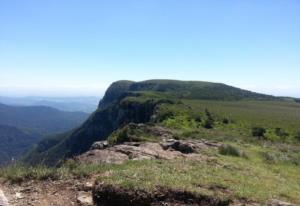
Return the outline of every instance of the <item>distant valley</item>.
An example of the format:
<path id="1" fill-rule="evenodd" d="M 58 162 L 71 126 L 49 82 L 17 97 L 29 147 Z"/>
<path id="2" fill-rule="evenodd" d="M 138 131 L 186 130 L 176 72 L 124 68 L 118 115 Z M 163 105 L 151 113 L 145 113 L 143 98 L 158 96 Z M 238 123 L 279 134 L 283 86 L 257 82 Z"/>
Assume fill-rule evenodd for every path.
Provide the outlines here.
<path id="1" fill-rule="evenodd" d="M 90 113 L 94 111 L 97 107 L 99 102 L 99 97 L 37 97 L 39 96 L 33 97 L 10 97 L 0 96 L 0 103 L 11 105 L 20 106 L 47 106 L 55 108 L 64 111 L 76 112 L 78 111 Z"/>
<path id="2" fill-rule="evenodd" d="M 7 163 L 13 159 L 17 159 L 19 156 L 44 137 L 51 134 L 55 134 L 66 131 L 78 126 L 88 117 L 89 113 L 81 112 L 67 112 L 45 106 L 13 106 L 4 104 L 0 104 L 0 149 L 1 153 L 0 164 Z"/>

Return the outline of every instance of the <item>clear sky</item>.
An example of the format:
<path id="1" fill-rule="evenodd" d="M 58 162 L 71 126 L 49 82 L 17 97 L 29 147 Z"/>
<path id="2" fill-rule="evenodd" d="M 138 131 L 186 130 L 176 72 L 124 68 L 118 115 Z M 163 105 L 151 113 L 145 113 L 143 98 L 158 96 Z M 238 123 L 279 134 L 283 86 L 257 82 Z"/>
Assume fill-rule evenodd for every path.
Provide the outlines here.
<path id="1" fill-rule="evenodd" d="M 0 0 L 0 95 L 31 95 L 58 96 L 101 95 L 111 82 L 122 79 L 141 80 L 159 78 L 221 82 L 255 91 L 278 95 L 300 96 L 300 0 L 104 0 Z"/>

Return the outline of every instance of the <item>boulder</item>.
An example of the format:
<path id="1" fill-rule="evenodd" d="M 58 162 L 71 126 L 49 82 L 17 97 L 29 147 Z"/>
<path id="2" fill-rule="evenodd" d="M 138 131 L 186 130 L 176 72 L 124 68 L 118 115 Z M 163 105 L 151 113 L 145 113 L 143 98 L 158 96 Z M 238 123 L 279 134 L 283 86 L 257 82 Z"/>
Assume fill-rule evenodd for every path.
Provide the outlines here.
<path id="1" fill-rule="evenodd" d="M 1 189 L 0 190 L 0 206 L 9 206 L 8 201 Z"/>
<path id="2" fill-rule="evenodd" d="M 96 141 L 98 142 L 94 142 L 91 147 L 90 150 L 94 150 L 99 149 L 100 150 L 104 149 L 108 147 L 108 142 L 106 141 Z"/>
<path id="3" fill-rule="evenodd" d="M 90 192 L 79 191 L 77 195 L 77 201 L 80 206 L 92 206 L 94 205 L 93 200 L 92 193 Z"/>
<path id="4" fill-rule="evenodd" d="M 286 202 L 275 199 L 272 199 L 267 202 L 267 206 L 295 206 L 293 204 Z"/>
<path id="5" fill-rule="evenodd" d="M 91 150 L 77 157 L 76 156 L 76 160 L 80 162 L 80 163 L 93 164 L 111 163 L 116 164 L 121 164 L 124 162 L 129 159 L 127 155 L 122 153 L 117 152 L 108 150 Z"/>

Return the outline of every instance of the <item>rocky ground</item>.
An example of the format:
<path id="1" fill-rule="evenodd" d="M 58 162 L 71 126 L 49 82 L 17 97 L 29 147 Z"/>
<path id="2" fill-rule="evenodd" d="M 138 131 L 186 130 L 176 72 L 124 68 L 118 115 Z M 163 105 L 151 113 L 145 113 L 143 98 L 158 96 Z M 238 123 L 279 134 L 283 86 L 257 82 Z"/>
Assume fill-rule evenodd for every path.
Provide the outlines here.
<path id="1" fill-rule="evenodd" d="M 2 191 L 0 188 L 0 206 L 121 206 L 200 206 L 260 206 L 257 203 L 245 200 L 234 201 L 230 200 L 221 200 L 210 196 L 200 195 L 178 190 L 171 190 L 163 188 L 159 188 L 154 192 L 150 193 L 143 190 L 130 190 L 115 186 L 98 183 L 93 184 L 91 178 L 89 181 L 85 180 L 74 180 L 52 181 L 31 181 L 17 185 L 11 185 L 8 183 L 1 183 Z M 278 200 L 274 199 L 268 201 L 265 205 L 270 206 L 297 206 L 292 204 Z"/>
<path id="2" fill-rule="evenodd" d="M 76 160 L 82 163 L 94 163 L 92 164 L 109 163 L 120 164 L 128 160 L 134 160 L 157 159 L 164 159 L 169 160 L 177 158 L 182 158 L 193 159 L 197 160 L 211 158 L 201 153 L 201 151 L 212 147 L 217 148 L 223 144 L 202 140 L 192 140 L 194 141 L 169 139 L 160 143 L 142 142 L 126 142 L 122 144 L 112 146 L 108 146 L 107 141 L 97 142 L 92 146 L 91 150 L 77 157 Z"/>
<path id="3" fill-rule="evenodd" d="M 1 191 L 0 194 L 0 206 L 66 206 L 93 205 L 91 188 L 92 190 L 92 185 L 88 182 L 83 183 L 79 180 L 75 180 L 69 179 L 71 180 L 48 181 L 30 181 L 19 184 L 18 185 L 2 182 L 1 186 L 6 197 L 2 196 L 2 203 L 1 200 Z M 86 184 L 88 186 L 83 186 Z M 5 204 L 5 199 L 7 200 Z"/>
<path id="4" fill-rule="evenodd" d="M 4 180 L 0 180 L 0 206 L 90 206 L 94 205 L 101 206 L 184 206 L 192 205 L 209 206 L 225 206 L 229 205 L 240 206 L 244 205 L 253 206 L 257 206 L 260 204 L 246 200 L 234 200 L 218 199 L 218 197 L 201 195 L 179 190 L 173 190 L 166 188 L 157 188 L 155 191 L 149 192 L 137 189 L 127 189 L 114 185 L 108 185 L 97 181 L 97 174 L 92 176 L 81 178 L 63 178 L 55 181 L 47 180 L 30 180 L 17 184 L 13 184 Z M 121 164 L 129 160 L 133 160 L 137 161 L 142 160 L 156 159 L 171 160 L 181 158 L 203 161 L 210 161 L 214 158 L 204 152 L 209 149 L 219 149 L 224 144 L 216 142 L 204 140 L 175 140 L 170 132 L 155 128 L 155 132 L 159 131 L 159 136 L 164 137 L 158 142 L 127 142 L 110 146 L 107 141 L 95 142 L 89 151 L 75 158 L 78 164 Z M 293 206 L 291 204 L 277 200 L 269 200 L 265 205 L 272 206 Z M 225 188 L 216 187 L 215 190 L 222 190 Z"/>

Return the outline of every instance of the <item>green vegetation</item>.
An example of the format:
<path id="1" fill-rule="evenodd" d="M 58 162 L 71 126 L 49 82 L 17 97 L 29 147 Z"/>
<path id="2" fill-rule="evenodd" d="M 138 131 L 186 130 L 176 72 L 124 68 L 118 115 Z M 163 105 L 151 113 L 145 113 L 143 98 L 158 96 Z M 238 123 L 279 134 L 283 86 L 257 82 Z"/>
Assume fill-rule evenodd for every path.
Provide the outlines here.
<path id="1" fill-rule="evenodd" d="M 102 182 L 130 188 L 141 188 L 147 190 L 153 190 L 158 186 L 195 192 L 237 198 L 244 198 L 262 203 L 271 198 L 276 198 L 300 204 L 300 180 L 299 176 L 300 168 L 300 104 L 291 99 L 287 100 L 266 95 L 258 94 L 223 85 L 204 82 L 183 82 L 163 80 L 136 83 L 125 81 L 114 83 L 101 102 L 98 109 L 81 127 L 67 133 L 43 141 L 25 157 L 25 163 L 56 165 L 62 160 L 87 151 L 94 141 L 107 139 L 111 145 L 129 141 L 135 141 L 142 142 L 146 141 L 157 142 L 161 138 L 135 125 L 139 123 L 144 123 L 167 128 L 172 131 L 175 139 L 207 139 L 222 142 L 223 146 L 216 150 L 203 151 L 203 155 L 210 157 L 206 160 L 189 160 L 179 159 L 168 161 L 167 160 L 127 162 L 121 165 L 79 165 L 69 162 L 55 169 L 40 166 L 25 168 L 18 170 L 18 166 L 2 169 L 0 175 L 14 181 L 21 181 L 28 178 L 38 179 L 74 177 L 88 177 L 96 174 Z"/>
<path id="2" fill-rule="evenodd" d="M 35 135 L 26 133 L 12 126 L 0 125 L 0 165 L 8 164 L 9 163 L 22 155 L 26 150 L 30 148 L 30 146 L 37 142 L 39 139 L 39 137 Z"/>
<path id="3" fill-rule="evenodd" d="M 226 155 L 240 157 L 247 157 L 245 153 L 241 151 L 236 147 L 232 145 L 226 144 L 227 145 L 222 145 L 219 149 L 219 153 L 222 155 Z"/>
<path id="4" fill-rule="evenodd" d="M 267 130 L 261 127 L 255 127 L 253 128 L 252 129 L 252 135 L 255 137 L 260 137 L 261 138 L 265 136 L 266 131 Z"/>
<path id="5" fill-rule="evenodd" d="M 133 124 L 129 124 L 122 128 L 117 130 L 110 135 L 107 139 L 109 144 L 111 145 L 118 144 L 126 142 L 157 142 L 161 139 L 159 137 L 151 135 L 144 129 L 137 126 Z"/>
<path id="6" fill-rule="evenodd" d="M 266 148 L 265 145 L 251 145 L 245 146 L 241 144 L 233 146 L 225 146 L 222 150 L 226 151 L 226 155 L 219 155 L 218 151 L 212 149 L 203 153 L 210 156 L 211 160 L 188 160 L 184 159 L 170 160 L 157 160 L 129 161 L 121 165 L 103 164 L 105 165 L 80 165 L 71 160 L 67 162 L 58 168 L 50 168 L 43 166 L 29 167 L 16 165 L 0 170 L 0 176 L 8 179 L 14 182 L 26 181 L 30 179 L 34 179 L 43 180 L 47 179 L 86 178 L 97 175 L 99 181 L 108 184 L 119 185 L 131 189 L 143 189 L 151 191 L 158 187 L 163 187 L 177 189 L 181 189 L 198 193 L 230 198 L 244 198 L 262 203 L 271 198 L 277 198 L 295 203 L 300 205 L 300 178 L 299 176 L 300 168 L 295 161 L 296 159 L 300 160 L 300 154 L 299 147 L 284 144 L 270 145 Z M 268 161 L 265 154 L 276 156 L 277 161 Z M 241 151 L 247 154 L 247 158 L 240 158 Z"/>
<path id="7" fill-rule="evenodd" d="M 106 93 L 98 108 L 81 127 L 63 135 L 58 138 L 54 136 L 55 141 L 47 140 L 53 143 L 50 147 L 44 148 L 42 142 L 24 158 L 25 163 L 36 164 L 42 163 L 50 165 L 56 165 L 60 162 L 62 158 L 67 158 L 87 151 L 93 142 L 106 139 L 116 130 L 131 122 L 138 123 L 154 122 L 178 130 L 181 134 L 193 133 L 195 137 L 200 135 L 204 138 L 231 139 L 250 139 L 252 127 L 259 127 L 266 128 L 266 133 L 264 138 L 271 141 L 278 141 L 293 142 L 300 126 L 300 104 L 291 99 L 287 100 L 267 95 L 259 94 L 243 90 L 226 85 L 206 82 L 190 82 L 167 80 L 152 80 L 143 82 L 120 81 L 113 83 Z M 276 132 L 276 128 L 282 128 L 288 135 L 283 136 Z"/>

